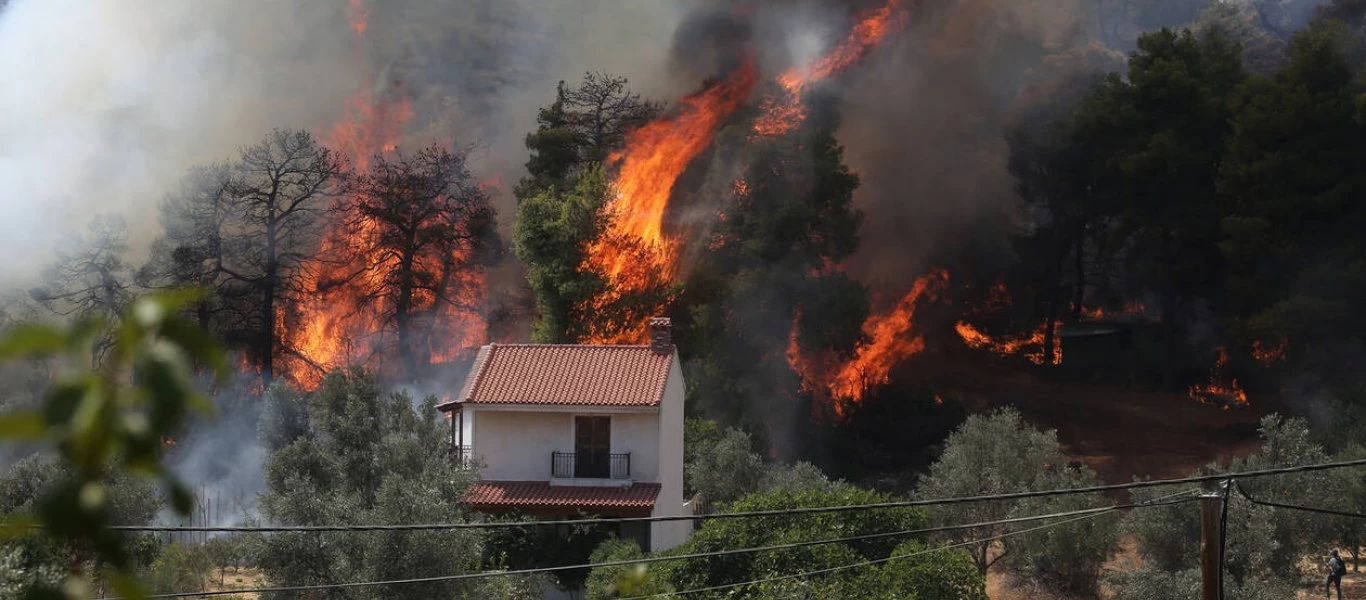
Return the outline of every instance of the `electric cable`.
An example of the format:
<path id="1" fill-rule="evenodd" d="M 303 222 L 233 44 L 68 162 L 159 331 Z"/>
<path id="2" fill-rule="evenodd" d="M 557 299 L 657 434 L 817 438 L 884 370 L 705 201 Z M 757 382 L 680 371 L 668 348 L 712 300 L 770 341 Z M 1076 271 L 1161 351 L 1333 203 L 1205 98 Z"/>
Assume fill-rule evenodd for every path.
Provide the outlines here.
<path id="1" fill-rule="evenodd" d="M 1287 504 L 1253 498 L 1241 486 L 1237 484 L 1235 479 L 1235 485 L 1240 495 L 1250 502 L 1255 504 L 1284 509 L 1302 511 L 1337 516 L 1361 519 L 1366 519 L 1366 514 L 1341 511 L 1307 506 Z"/>
<path id="2" fill-rule="evenodd" d="M 1021 534 L 1028 533 L 1083 520 L 1094 518 L 1107 513 L 1103 512 L 1096 512 L 1060 521 L 1030 528 L 983 538 L 936 547 L 900 555 L 896 555 L 852 564 L 756 580 L 671 592 L 624 598 L 620 600 L 640 600 L 652 598 L 687 595 L 713 591 L 718 591 L 751 585 L 805 577 L 877 564 L 984 543 L 988 543 Z M 1193 497 L 1177 501 L 1141 503 L 1135 504 L 1130 508 L 1152 507 L 1189 502 L 1199 499 Z M 1188 491 L 1181 494 L 1192 493 Z"/>
<path id="3" fill-rule="evenodd" d="M 130 525 L 111 526 L 112 530 L 142 532 L 243 532 L 266 533 L 318 531 L 393 531 L 416 530 L 491 529 L 522 527 L 569 526 L 680 521 L 703 521 L 744 518 L 903 508 L 1012 500 L 1139 489 L 1216 481 L 1233 478 L 1253 478 L 1351 467 L 1366 466 L 1366 458 L 1356 460 L 1229 473 L 1082 487 L 945 498 L 896 501 L 880 503 L 692 515 L 547 520 L 543 521 L 438 523 L 432 524 L 283 526 L 206 527 L 182 526 Z"/>
<path id="4" fill-rule="evenodd" d="M 647 557 L 636 559 L 551 567 L 542 567 L 510 571 L 493 571 L 410 579 L 271 587 L 148 595 L 148 599 L 201 597 L 237 594 L 306 591 L 407 584 L 474 580 L 502 576 L 524 575 L 569 570 L 632 565 L 791 549 L 819 545 L 851 542 L 973 528 L 1060 518 L 1081 515 L 1088 517 L 1126 509 L 1184 503 L 1196 498 L 1175 498 L 1193 493 L 1194 489 L 1162 497 L 1174 499 L 1163 502 L 1146 502 L 1093 508 L 967 524 L 941 526 L 893 532 L 886 532 L 839 538 L 787 543 L 759 547 L 712 551 L 683 555 Z M 107 597 L 99 600 L 119 600 L 119 597 Z"/>

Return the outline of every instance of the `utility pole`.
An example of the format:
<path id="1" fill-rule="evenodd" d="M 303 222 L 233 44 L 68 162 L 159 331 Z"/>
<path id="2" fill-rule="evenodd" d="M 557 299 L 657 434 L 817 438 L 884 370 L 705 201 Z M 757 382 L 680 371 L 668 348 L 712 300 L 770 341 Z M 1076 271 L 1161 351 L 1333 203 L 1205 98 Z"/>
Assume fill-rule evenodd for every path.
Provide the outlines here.
<path id="1" fill-rule="evenodd" d="M 1222 553 L 1221 516 L 1225 498 L 1220 489 L 1221 482 L 1212 481 L 1206 483 L 1204 491 L 1200 497 L 1201 527 L 1200 559 L 1202 579 L 1202 600 L 1218 600 L 1222 599 L 1221 588 Z"/>

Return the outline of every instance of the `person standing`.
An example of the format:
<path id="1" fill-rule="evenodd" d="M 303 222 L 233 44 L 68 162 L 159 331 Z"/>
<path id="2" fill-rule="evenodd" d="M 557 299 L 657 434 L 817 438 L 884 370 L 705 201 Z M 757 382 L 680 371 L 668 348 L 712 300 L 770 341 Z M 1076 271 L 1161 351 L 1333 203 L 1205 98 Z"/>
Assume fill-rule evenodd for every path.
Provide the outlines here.
<path id="1" fill-rule="evenodd" d="M 1343 560 L 1339 555 L 1337 550 L 1331 550 L 1328 562 L 1329 571 L 1325 585 L 1325 597 L 1331 599 L 1331 592 L 1333 588 L 1336 588 L 1338 600 L 1342 600 L 1341 580 L 1346 571 L 1346 566 Z"/>

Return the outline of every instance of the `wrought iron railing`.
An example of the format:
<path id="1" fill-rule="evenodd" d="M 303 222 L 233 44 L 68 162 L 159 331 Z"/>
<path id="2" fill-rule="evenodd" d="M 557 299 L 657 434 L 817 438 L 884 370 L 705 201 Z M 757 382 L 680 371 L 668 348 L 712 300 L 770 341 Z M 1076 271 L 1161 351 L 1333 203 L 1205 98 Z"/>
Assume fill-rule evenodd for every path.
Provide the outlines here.
<path id="1" fill-rule="evenodd" d="M 449 449 L 453 463 L 459 468 L 470 468 L 473 464 L 473 458 L 472 449 L 469 445 L 459 446 L 451 445 Z"/>
<path id="2" fill-rule="evenodd" d="M 593 453 L 551 452 L 552 478 L 587 478 L 610 479 L 631 479 L 631 453 Z"/>

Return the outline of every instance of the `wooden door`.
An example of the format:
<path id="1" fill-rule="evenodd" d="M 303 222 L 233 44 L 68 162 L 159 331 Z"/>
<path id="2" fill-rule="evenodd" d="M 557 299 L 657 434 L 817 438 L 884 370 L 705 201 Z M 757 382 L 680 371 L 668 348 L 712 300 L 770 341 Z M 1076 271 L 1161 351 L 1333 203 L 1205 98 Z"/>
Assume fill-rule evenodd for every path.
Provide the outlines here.
<path id="1" fill-rule="evenodd" d="M 610 478 L 610 417 L 581 417 L 575 417 L 575 478 Z"/>

